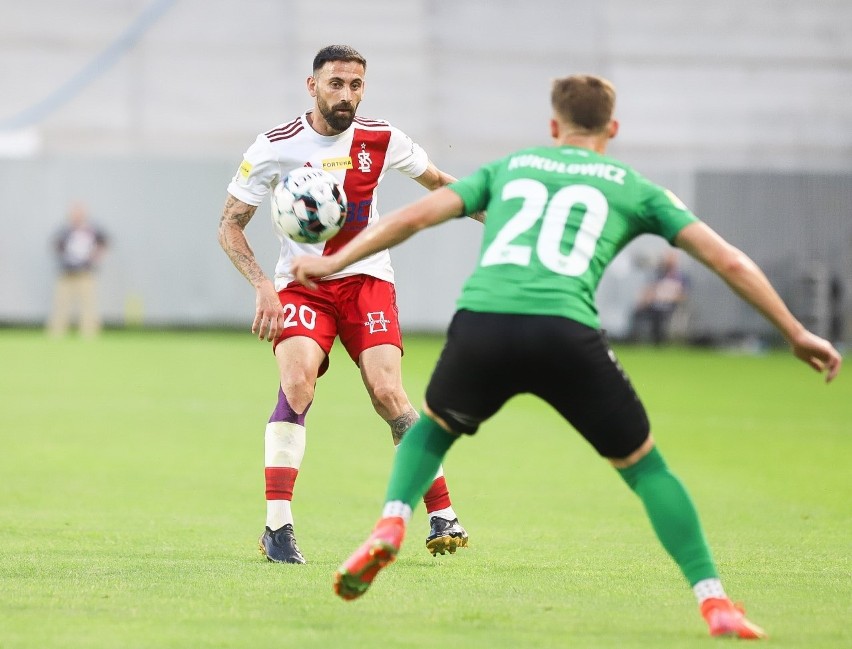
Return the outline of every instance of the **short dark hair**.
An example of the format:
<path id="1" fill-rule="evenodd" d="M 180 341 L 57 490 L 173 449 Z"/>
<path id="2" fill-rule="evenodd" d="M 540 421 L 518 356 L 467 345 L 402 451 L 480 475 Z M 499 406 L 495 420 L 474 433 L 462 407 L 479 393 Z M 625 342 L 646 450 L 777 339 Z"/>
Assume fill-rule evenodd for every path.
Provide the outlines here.
<path id="1" fill-rule="evenodd" d="M 337 61 L 356 62 L 361 64 L 366 72 L 366 60 L 358 51 L 351 47 L 346 45 L 329 45 L 321 49 L 316 55 L 313 62 L 313 71 L 315 75 L 327 62 Z"/>
<path id="2" fill-rule="evenodd" d="M 604 130 L 612 118 L 615 101 L 615 87 L 611 82 L 603 78 L 592 75 L 580 74 L 554 80 L 551 95 L 551 102 L 554 111 L 559 118 L 590 133 L 596 133 Z"/>

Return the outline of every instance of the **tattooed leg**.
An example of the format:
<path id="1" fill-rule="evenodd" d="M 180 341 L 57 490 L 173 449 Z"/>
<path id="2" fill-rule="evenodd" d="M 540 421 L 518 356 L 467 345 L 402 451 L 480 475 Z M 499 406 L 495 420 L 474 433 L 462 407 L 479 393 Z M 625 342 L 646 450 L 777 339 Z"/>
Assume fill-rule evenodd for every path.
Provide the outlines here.
<path id="1" fill-rule="evenodd" d="M 409 411 L 398 417 L 387 421 L 390 427 L 394 445 L 397 446 L 401 441 L 405 433 L 419 418 L 418 414 L 412 407 Z"/>

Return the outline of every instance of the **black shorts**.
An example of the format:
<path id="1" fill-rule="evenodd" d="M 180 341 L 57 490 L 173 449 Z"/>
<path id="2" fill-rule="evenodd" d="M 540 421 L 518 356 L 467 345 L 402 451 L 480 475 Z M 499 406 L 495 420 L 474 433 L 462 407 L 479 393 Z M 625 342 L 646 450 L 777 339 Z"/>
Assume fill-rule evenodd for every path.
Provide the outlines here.
<path id="1" fill-rule="evenodd" d="M 537 395 L 552 406 L 605 458 L 623 458 L 636 451 L 647 438 L 650 427 L 645 409 L 610 348 L 602 332 L 566 318 L 553 316 L 484 313 L 461 310 L 455 314 L 449 328 L 446 342 L 427 389 L 426 400 L 427 406 L 457 433 L 474 434 L 481 423 L 495 414 L 507 400 L 516 395 L 526 393 Z"/>

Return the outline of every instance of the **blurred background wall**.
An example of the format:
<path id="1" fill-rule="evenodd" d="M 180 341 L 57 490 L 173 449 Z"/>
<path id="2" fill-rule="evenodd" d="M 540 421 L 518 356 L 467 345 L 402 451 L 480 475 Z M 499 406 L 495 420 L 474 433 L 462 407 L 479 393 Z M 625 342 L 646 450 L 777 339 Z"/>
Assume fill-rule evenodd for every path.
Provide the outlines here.
<path id="1" fill-rule="evenodd" d="M 174 326 L 250 326 L 255 294 L 218 246 L 216 232 L 229 181 L 256 134 L 299 115 L 311 102 L 304 86 L 315 52 L 327 43 L 342 42 L 356 46 L 368 60 L 367 89 L 359 114 L 390 120 L 424 146 L 438 166 L 458 176 L 519 147 L 548 143 L 550 79 L 574 72 L 591 72 L 611 78 L 619 90 L 617 113 L 623 128 L 609 151 L 675 192 L 701 217 L 757 260 L 797 312 L 825 336 L 849 337 L 852 274 L 852 1 L 732 0 L 578 1 L 570 0 L 382 0 L 313 2 L 274 0 L 45 0 L 38 3 L 2 3 L 0 46 L 0 324 L 36 324 L 47 318 L 55 270 L 49 243 L 72 200 L 84 200 L 111 238 L 111 248 L 101 268 L 101 300 L 106 322 Z M 402 324 L 409 330 L 442 331 L 452 313 L 459 286 L 476 261 L 480 225 L 461 221 L 428 232 L 394 250 Z M 768 327 L 733 297 L 715 276 L 687 261 L 684 265 L 692 280 L 688 332 L 695 339 L 767 335 Z M 645 236 L 626 249 L 603 280 L 599 294 L 603 323 L 616 338 L 623 334 L 652 261 L 668 244 Z M 271 273 L 278 254 L 265 203 L 246 231 L 262 265 Z M 422 194 L 420 186 L 392 172 L 379 194 L 385 212 Z"/>

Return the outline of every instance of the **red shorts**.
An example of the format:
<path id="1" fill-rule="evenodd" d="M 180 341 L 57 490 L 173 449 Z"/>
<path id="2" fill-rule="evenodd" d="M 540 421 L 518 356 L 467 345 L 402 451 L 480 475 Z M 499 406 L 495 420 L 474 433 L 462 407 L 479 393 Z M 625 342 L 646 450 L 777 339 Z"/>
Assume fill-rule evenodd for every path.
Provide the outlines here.
<path id="1" fill-rule="evenodd" d="M 306 336 L 317 342 L 327 355 L 330 353 L 335 337 L 339 338 L 353 361 L 358 364 L 360 355 L 365 349 L 384 344 L 390 344 L 403 349 L 394 284 L 366 275 L 356 275 L 337 279 L 317 282 L 318 288 L 314 291 L 294 282 L 278 293 L 285 315 L 285 326 L 273 344 L 273 350 L 280 341 L 293 336 Z M 327 357 L 319 369 L 319 375 L 324 374 L 328 367 Z"/>

